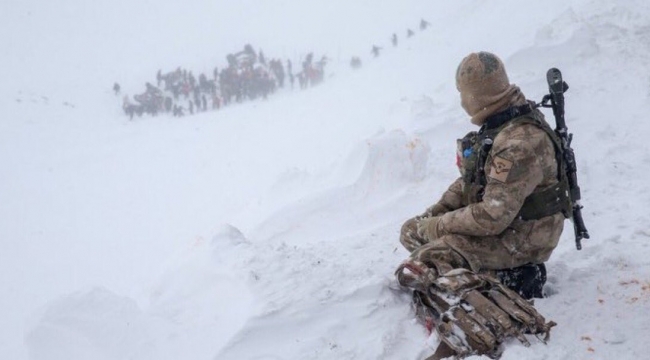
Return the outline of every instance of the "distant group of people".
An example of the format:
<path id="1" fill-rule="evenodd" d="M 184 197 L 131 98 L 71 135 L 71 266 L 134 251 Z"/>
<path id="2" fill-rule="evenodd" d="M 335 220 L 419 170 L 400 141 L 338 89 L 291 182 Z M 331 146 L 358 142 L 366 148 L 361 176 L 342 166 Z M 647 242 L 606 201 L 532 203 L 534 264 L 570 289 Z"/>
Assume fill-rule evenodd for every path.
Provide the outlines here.
<path id="1" fill-rule="evenodd" d="M 226 55 L 227 66 L 221 69 L 215 67 L 210 75 L 201 72 L 197 78 L 193 72 L 180 67 L 170 72 L 164 73 L 160 69 L 156 74 L 156 86 L 149 82 L 145 84 L 145 91 L 132 97 L 123 95 L 122 109 L 131 120 L 136 115 L 150 114 L 154 116 L 162 112 L 178 117 L 211 110 L 217 110 L 234 102 L 240 103 L 246 100 L 265 99 L 279 88 L 283 88 L 287 82 L 293 90 L 296 79 L 301 90 L 323 82 L 325 67 L 329 60 L 325 55 L 316 61 L 313 53 L 307 54 L 303 60 L 298 72 L 294 73 L 293 65 L 290 59 L 283 61 L 279 59 L 267 59 L 262 51 L 256 52 L 250 44 L 246 44 L 241 52 Z M 353 56 L 350 61 L 350 66 L 356 70 L 363 65 L 360 56 Z M 375 57 L 379 57 L 383 47 L 372 45 L 371 54 Z M 424 31 L 432 24 L 421 18 L 419 25 L 420 31 Z M 393 47 L 398 47 L 398 36 L 395 32 L 390 39 Z M 116 82 L 113 87 L 116 96 L 121 94 L 121 86 Z M 414 37 L 415 32 L 409 28 L 406 32 L 406 38 Z"/>
<path id="2" fill-rule="evenodd" d="M 174 116 L 180 117 L 210 110 L 217 110 L 234 102 L 242 102 L 247 99 L 252 100 L 261 98 L 265 99 L 278 88 L 284 88 L 286 79 L 293 90 L 296 78 L 301 90 L 320 83 L 324 78 L 324 70 L 328 60 L 325 56 L 315 62 L 313 53 L 309 53 L 302 62 L 302 66 L 299 72 L 295 73 L 290 58 L 284 62 L 279 59 L 267 60 L 262 51 L 256 52 L 251 45 L 247 43 L 242 51 L 232 54 L 228 54 L 226 58 L 228 65 L 221 69 L 215 66 L 210 77 L 203 72 L 196 77 L 193 72 L 179 67 L 175 70 L 167 73 L 158 70 L 156 77 L 156 86 L 147 81 L 145 92 L 130 97 L 124 94 L 122 108 L 131 120 L 136 115 L 150 114 L 154 116 L 161 112 L 170 113 Z M 112 88 L 116 95 L 120 95 L 121 87 L 116 82 Z"/>
<path id="3" fill-rule="evenodd" d="M 357 56 L 353 56 L 350 61 L 350 65 L 353 69 L 357 69 L 361 67 L 361 59 Z M 373 45 L 370 52 L 375 58 L 380 56 L 381 52 L 383 48 L 377 45 Z M 427 21 L 425 19 L 421 19 L 419 25 L 420 32 L 426 30 L 431 24 Z M 393 47 L 398 47 L 398 37 L 396 33 L 393 33 L 390 39 L 391 43 Z M 406 32 L 406 37 L 409 38 L 415 35 L 415 32 L 409 28 Z"/>

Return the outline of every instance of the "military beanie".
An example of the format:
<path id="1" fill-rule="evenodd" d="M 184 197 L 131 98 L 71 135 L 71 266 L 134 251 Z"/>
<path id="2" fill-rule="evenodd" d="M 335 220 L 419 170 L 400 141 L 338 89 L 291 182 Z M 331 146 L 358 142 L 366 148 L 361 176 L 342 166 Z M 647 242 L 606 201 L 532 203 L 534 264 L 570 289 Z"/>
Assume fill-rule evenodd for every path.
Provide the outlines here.
<path id="1" fill-rule="evenodd" d="M 482 125 L 487 117 L 505 109 L 510 106 L 525 104 L 525 99 L 518 86 L 510 84 L 502 61 L 496 55 L 487 52 L 471 53 L 461 61 L 456 73 L 456 86 L 461 95 L 461 105 L 472 118 L 472 124 Z"/>

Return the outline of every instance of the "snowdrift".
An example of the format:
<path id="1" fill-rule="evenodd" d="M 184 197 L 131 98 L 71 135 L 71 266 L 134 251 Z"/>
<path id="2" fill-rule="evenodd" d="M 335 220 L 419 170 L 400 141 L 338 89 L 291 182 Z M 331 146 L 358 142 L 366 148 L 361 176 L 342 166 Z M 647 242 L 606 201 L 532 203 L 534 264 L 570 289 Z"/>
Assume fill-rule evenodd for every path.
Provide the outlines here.
<path id="1" fill-rule="evenodd" d="M 0 357 L 4 359 L 422 359 L 431 353 L 438 340 L 414 321 L 408 295 L 396 290 L 392 271 L 408 255 L 396 239 L 402 222 L 432 204 L 458 174 L 454 165 L 455 139 L 474 129 L 461 110 L 453 81 L 456 64 L 470 51 L 489 50 L 502 56 L 510 77 L 530 99 L 539 101 L 546 92 L 545 70 L 560 67 L 570 88 L 566 96 L 567 125 L 573 133 L 586 223 L 592 237 L 575 252 L 571 224 L 567 221 L 561 243 L 548 264 L 547 298 L 535 302 L 541 313 L 558 323 L 548 344 L 534 342 L 531 348 L 509 343 L 502 359 L 638 359 L 648 355 L 650 284 L 650 181 L 650 147 L 645 139 L 650 127 L 645 119 L 650 108 L 650 6 L 639 0 L 611 3 L 603 0 L 559 1 L 522 5 L 518 1 L 433 3 L 425 1 L 369 3 L 336 1 L 325 4 L 279 0 L 262 3 L 247 1 L 217 5 L 164 3 L 148 14 L 150 4 L 122 1 L 93 8 L 79 4 L 77 9 L 28 1 L 2 6 L 11 35 L 0 38 L 12 56 L 1 62 L 14 71 L 0 87 L 0 104 L 9 116 L 0 121 L 0 238 L 4 239 L 0 262 L 2 276 Z M 124 78 L 123 88 L 138 88 L 161 68 L 187 67 L 205 68 L 248 41 L 270 53 L 297 58 L 312 50 L 329 53 L 334 60 L 324 85 L 302 92 L 283 91 L 265 102 L 249 102 L 221 111 L 182 119 L 160 117 L 128 122 L 109 88 L 118 76 Z M 433 26 L 408 40 L 402 36 L 424 16 Z M 348 68 L 349 57 L 362 54 L 364 66 L 355 72 Z M 167 18 L 167 27 L 137 31 L 141 25 Z M 379 59 L 369 59 L 373 42 L 385 47 Z M 388 42 L 395 31 L 401 39 L 395 49 Z M 182 19 L 180 9 L 187 8 L 196 20 Z M 204 43 L 224 44 L 211 52 Z M 127 20 L 124 28 L 115 26 L 116 19 Z"/>

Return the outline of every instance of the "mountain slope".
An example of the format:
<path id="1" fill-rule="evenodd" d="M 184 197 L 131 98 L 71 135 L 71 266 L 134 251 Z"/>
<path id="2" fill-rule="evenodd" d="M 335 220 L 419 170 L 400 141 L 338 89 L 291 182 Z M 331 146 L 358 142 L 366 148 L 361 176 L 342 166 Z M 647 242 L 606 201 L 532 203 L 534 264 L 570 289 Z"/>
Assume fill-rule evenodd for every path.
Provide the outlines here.
<path id="1" fill-rule="evenodd" d="M 549 262 L 548 297 L 535 302 L 541 313 L 558 323 L 547 346 L 535 341 L 531 349 L 511 342 L 502 359 L 578 359 L 643 358 L 649 349 L 644 339 L 649 329 L 650 274 L 648 213 L 650 148 L 644 138 L 650 126 L 644 119 L 649 107 L 650 10 L 644 2 L 631 0 L 614 4 L 602 0 L 552 1 L 523 7 L 517 1 L 433 3 L 422 1 L 372 3 L 335 1 L 326 3 L 273 0 L 263 3 L 245 1 L 217 6 L 168 2 L 148 13 L 149 4 L 121 1 L 111 6 L 70 8 L 26 2 L 5 4 L 13 37 L 1 37 L 15 55 L 2 62 L 16 71 L 0 89 L 0 102 L 10 116 L 0 121 L 1 216 L 0 237 L 6 240 L 0 259 L 4 287 L 0 302 L 4 322 L 0 330 L 0 357 L 15 359 L 414 359 L 430 354 L 437 340 L 413 321 L 408 295 L 395 290 L 392 272 L 407 255 L 396 240 L 401 222 L 432 204 L 455 177 L 455 139 L 474 129 L 460 107 L 453 76 L 458 63 L 469 51 L 492 50 L 503 58 L 510 77 L 530 99 L 539 100 L 546 92 L 545 71 L 559 66 L 571 88 L 566 96 L 567 125 L 574 134 L 585 220 L 592 237 L 575 252 L 571 224 L 567 221 L 561 243 Z M 310 50 L 332 57 L 324 85 L 301 92 L 285 90 L 264 101 L 250 102 L 182 119 L 144 117 L 130 123 L 119 110 L 120 102 L 108 89 L 121 76 L 125 92 L 134 93 L 158 71 L 182 65 L 205 71 L 248 41 L 269 55 L 298 59 Z M 407 27 L 415 27 L 422 17 L 433 26 L 410 39 L 402 38 Z M 346 64 L 352 55 L 362 55 L 364 67 L 354 72 Z M 385 47 L 379 59 L 368 57 L 373 43 Z M 149 29 L 139 25 L 170 18 L 166 26 Z M 394 31 L 401 37 L 399 47 L 391 48 L 388 40 Z M 84 51 L 100 40 L 96 52 Z M 205 43 L 223 44 L 212 51 Z M 115 26 L 117 18 L 128 25 Z"/>

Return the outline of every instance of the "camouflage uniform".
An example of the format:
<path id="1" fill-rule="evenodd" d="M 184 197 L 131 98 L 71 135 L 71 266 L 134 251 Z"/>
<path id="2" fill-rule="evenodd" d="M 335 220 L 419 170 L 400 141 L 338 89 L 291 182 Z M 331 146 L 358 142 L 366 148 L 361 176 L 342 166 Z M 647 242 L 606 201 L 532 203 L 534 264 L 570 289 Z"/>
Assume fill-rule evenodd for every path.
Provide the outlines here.
<path id="1" fill-rule="evenodd" d="M 425 244 L 424 249 L 419 249 L 418 254 L 426 252 L 427 243 L 437 239 L 463 256 L 472 270 L 513 268 L 527 263 L 541 263 L 547 260 L 557 244 L 563 228 L 564 215 L 560 212 L 534 220 L 524 220 L 518 215 L 527 197 L 557 184 L 560 178 L 554 142 L 542 127 L 550 128 L 539 110 L 533 110 L 527 117 L 538 119 L 539 125 L 529 122 L 509 121 L 499 130 L 487 155 L 484 168 L 486 182 L 479 197 L 462 176 L 451 185 L 438 202 L 421 215 L 407 221 L 402 228 L 400 240 L 410 252 Z M 493 54 L 482 52 L 468 55 L 459 65 L 456 76 L 456 84 L 461 96 L 461 104 L 471 117 L 472 123 L 485 127 L 489 117 L 506 109 L 527 104 L 524 96 L 516 85 L 510 84 L 502 62 Z M 418 223 L 422 227 L 436 227 L 418 232 Z M 436 219 L 423 223 L 422 219 Z M 463 176 L 465 170 L 459 163 Z"/>
<path id="2" fill-rule="evenodd" d="M 513 268 L 529 263 L 541 263 L 547 261 L 557 244 L 563 228 L 564 215 L 559 213 L 536 220 L 523 220 L 516 217 L 526 198 L 536 190 L 541 190 L 558 183 L 557 166 L 553 143 L 546 133 L 535 125 L 514 123 L 505 127 L 494 140 L 494 144 L 486 162 L 485 170 L 487 181 L 482 201 L 469 204 L 463 201 L 463 178 L 457 179 L 443 195 L 439 202 L 430 208 L 423 214 L 406 222 L 401 230 L 401 241 L 410 252 L 416 250 L 412 243 L 422 243 L 425 249 L 418 249 L 418 253 L 426 252 L 428 242 L 436 239 L 424 239 L 417 234 L 417 222 L 423 218 L 440 216 L 437 232 L 441 241 L 462 255 L 467 261 L 472 270 Z"/>
<path id="3" fill-rule="evenodd" d="M 447 291 L 464 300 L 472 289 L 478 289 L 488 299 L 493 299 L 489 294 L 497 287 L 515 303 L 520 303 L 521 297 L 502 289 L 497 281 L 481 274 L 494 270 L 514 268 L 526 264 L 540 264 L 548 260 L 560 237 L 565 217 L 562 212 L 555 212 L 539 218 L 524 220 L 520 212 L 529 196 L 557 186 L 563 173 L 556 159 L 556 151 L 552 131 L 546 132 L 543 127 L 549 128 L 539 110 L 531 110 L 524 116 L 536 121 L 520 121 L 511 118 L 500 127 L 484 160 L 484 183 L 479 189 L 466 180 L 465 168 L 461 165 L 461 177 L 451 184 L 439 201 L 420 215 L 406 221 L 401 230 L 400 241 L 412 254 L 395 272 L 400 284 L 415 291 L 415 305 L 430 304 L 423 307 L 427 317 L 438 323 L 446 321 L 456 323 L 457 319 L 445 320 L 443 314 L 460 307 L 461 300 L 448 305 L 443 294 Z M 460 64 L 456 78 L 462 106 L 472 118 L 473 123 L 482 127 L 481 132 L 489 124 L 490 118 L 507 110 L 526 106 L 527 102 L 518 87 L 510 84 L 501 61 L 491 53 L 470 54 Z M 438 328 L 442 340 L 460 356 L 475 353 L 497 355 L 496 347 L 509 335 L 494 335 L 497 340 L 487 343 L 469 341 L 463 346 Z M 527 330 L 534 333 L 547 332 L 553 324 L 547 323 L 532 307 L 528 310 L 539 322 Z M 480 285 L 466 286 L 475 277 L 480 278 Z M 521 339 L 516 326 L 516 330 L 503 332 Z M 470 272 L 460 277 L 455 269 L 466 269 Z M 465 334 L 459 338 L 471 339 L 473 335 Z M 468 325 L 466 329 L 474 329 L 477 325 Z M 450 287 L 450 281 L 459 281 Z"/>

